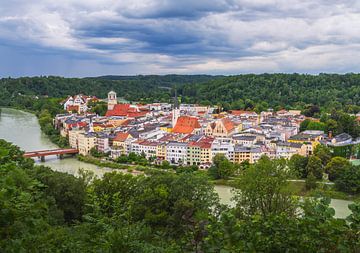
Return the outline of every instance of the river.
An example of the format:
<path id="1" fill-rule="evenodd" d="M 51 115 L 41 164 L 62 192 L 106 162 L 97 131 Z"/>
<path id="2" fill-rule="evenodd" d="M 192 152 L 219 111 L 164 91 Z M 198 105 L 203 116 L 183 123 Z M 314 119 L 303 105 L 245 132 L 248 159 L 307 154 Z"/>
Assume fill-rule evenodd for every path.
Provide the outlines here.
<path id="1" fill-rule="evenodd" d="M 18 146 L 25 151 L 32 151 L 58 148 L 41 131 L 36 116 L 30 113 L 8 108 L 2 108 L 0 116 L 0 139 L 4 139 Z M 112 169 L 103 168 L 90 164 L 81 162 L 74 158 L 66 158 L 61 160 L 54 156 L 46 157 L 46 161 L 42 163 L 36 159 L 34 160 L 39 164 L 43 164 L 52 168 L 53 170 L 58 171 L 65 172 L 76 175 L 80 168 L 94 172 L 95 175 L 100 177 L 107 172 L 112 171 Z M 331 205 L 336 211 L 336 217 L 344 218 L 351 213 L 347 206 L 352 202 L 349 201 L 333 199 Z M 215 186 L 215 190 L 219 195 L 222 204 L 234 205 L 231 201 L 232 194 L 231 187 L 225 186 Z"/>

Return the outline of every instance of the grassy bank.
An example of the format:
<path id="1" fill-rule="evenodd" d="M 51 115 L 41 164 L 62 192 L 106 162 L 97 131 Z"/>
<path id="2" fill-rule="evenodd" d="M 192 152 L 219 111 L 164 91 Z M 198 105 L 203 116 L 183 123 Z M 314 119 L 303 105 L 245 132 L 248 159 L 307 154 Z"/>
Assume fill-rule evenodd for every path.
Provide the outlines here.
<path id="1" fill-rule="evenodd" d="M 78 155 L 77 157 L 79 161 L 87 163 L 93 164 L 99 167 L 105 167 L 115 169 L 119 169 L 124 170 L 134 168 L 134 166 L 124 165 L 109 161 L 104 161 L 98 158 L 93 157 L 89 156 Z"/>

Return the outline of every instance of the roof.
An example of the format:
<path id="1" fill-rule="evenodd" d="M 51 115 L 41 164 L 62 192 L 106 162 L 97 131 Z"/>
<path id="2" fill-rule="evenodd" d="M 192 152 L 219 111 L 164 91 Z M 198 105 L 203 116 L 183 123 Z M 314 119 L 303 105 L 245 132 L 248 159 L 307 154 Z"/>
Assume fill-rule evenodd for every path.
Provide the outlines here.
<path id="1" fill-rule="evenodd" d="M 79 109 L 79 105 L 68 105 L 66 108 L 67 111 L 78 111 Z"/>
<path id="2" fill-rule="evenodd" d="M 242 115 L 255 115 L 253 116 L 257 115 L 256 112 L 252 111 L 238 110 L 232 110 L 229 112 L 233 115 L 241 116 Z"/>
<path id="3" fill-rule="evenodd" d="M 199 128 L 201 127 L 199 123 L 197 118 L 188 116 L 180 116 L 177 121 L 175 126 L 172 131 L 172 132 L 176 133 L 189 134 L 193 132 L 195 128 Z"/>
<path id="4" fill-rule="evenodd" d="M 141 111 L 136 107 L 131 107 L 131 105 L 129 104 L 115 104 L 112 110 L 108 110 L 106 113 L 106 115 L 107 117 L 112 116 L 125 116 L 134 118 L 138 117 L 142 117 L 146 115 L 148 111 L 141 110 Z"/>
<path id="5" fill-rule="evenodd" d="M 114 137 L 114 141 L 123 142 L 128 138 L 130 134 L 128 133 L 119 132 L 118 134 L 117 132 L 115 139 Z"/>
<path id="6" fill-rule="evenodd" d="M 235 127 L 233 122 L 228 118 L 222 118 L 221 120 L 225 128 L 228 132 L 231 132 Z"/>

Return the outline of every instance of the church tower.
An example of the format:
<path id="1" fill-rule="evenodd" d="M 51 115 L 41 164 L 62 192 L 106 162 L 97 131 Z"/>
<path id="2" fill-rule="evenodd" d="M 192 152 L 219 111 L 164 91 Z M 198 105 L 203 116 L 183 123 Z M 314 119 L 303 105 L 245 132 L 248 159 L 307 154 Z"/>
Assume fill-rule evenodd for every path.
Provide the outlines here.
<path id="1" fill-rule="evenodd" d="M 179 102 L 177 96 L 177 91 L 175 86 L 175 93 L 174 102 L 174 106 L 172 112 L 172 127 L 174 128 L 176 124 L 177 120 L 178 119 L 180 115 Z"/>
<path id="2" fill-rule="evenodd" d="M 117 97 L 115 92 L 114 91 L 110 91 L 108 94 L 108 110 L 113 110 L 114 107 L 117 103 Z"/>

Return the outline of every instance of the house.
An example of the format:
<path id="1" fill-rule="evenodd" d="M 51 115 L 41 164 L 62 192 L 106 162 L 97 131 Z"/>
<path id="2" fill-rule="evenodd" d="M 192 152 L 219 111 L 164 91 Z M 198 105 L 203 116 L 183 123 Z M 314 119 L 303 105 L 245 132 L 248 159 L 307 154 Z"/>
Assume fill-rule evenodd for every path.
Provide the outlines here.
<path id="1" fill-rule="evenodd" d="M 77 149 L 79 149 L 78 141 L 79 137 L 79 135 L 85 133 L 85 131 L 83 129 L 79 130 L 81 129 L 74 129 L 68 132 L 68 138 L 70 147 Z"/>
<path id="2" fill-rule="evenodd" d="M 166 159 L 170 164 L 175 165 L 183 165 L 187 163 L 187 148 L 188 144 L 187 143 L 179 142 L 169 142 L 166 146 Z"/>
<path id="3" fill-rule="evenodd" d="M 254 135 L 236 135 L 235 137 L 234 135 L 232 139 L 234 144 L 237 144 L 245 146 L 251 146 L 255 144 L 257 140 L 257 137 Z"/>
<path id="4" fill-rule="evenodd" d="M 120 155 L 123 154 L 127 154 L 127 150 L 128 150 L 127 146 L 127 142 L 126 141 L 134 137 L 129 133 L 119 132 L 117 133 L 116 133 L 115 137 L 113 140 L 113 149 L 115 149 L 119 151 L 115 153 L 120 153 Z"/>
<path id="5" fill-rule="evenodd" d="M 189 116 L 179 116 L 174 127 L 172 130 L 173 133 L 185 134 L 198 133 L 200 132 L 201 127 L 199 123 L 198 118 Z"/>
<path id="6" fill-rule="evenodd" d="M 194 141 L 190 141 L 188 145 L 187 156 L 187 164 L 190 165 L 196 165 L 209 166 L 212 162 L 212 151 L 211 149 L 213 140 L 215 139 L 213 137 L 201 136 L 198 140 Z"/>
<path id="7" fill-rule="evenodd" d="M 78 142 L 79 154 L 85 156 L 90 154 L 90 150 L 95 147 L 96 147 L 96 138 L 97 140 L 95 133 L 80 133 L 78 137 Z"/>
<path id="8" fill-rule="evenodd" d="M 260 147 L 247 147 L 240 145 L 236 145 L 235 144 L 234 149 L 232 156 L 233 160 L 232 161 L 233 163 L 237 163 L 239 164 L 245 161 L 247 161 L 251 164 L 252 164 L 258 161 L 260 158 L 262 154 L 261 149 Z"/>
<path id="9" fill-rule="evenodd" d="M 212 158 L 216 156 L 217 154 L 221 154 L 228 158 L 226 159 L 232 160 L 232 157 L 229 155 L 233 153 L 234 148 L 234 144 L 229 140 L 215 139 L 212 144 L 211 146 Z"/>
<path id="10" fill-rule="evenodd" d="M 96 139 L 96 147 L 99 152 L 101 152 L 106 153 L 110 151 L 110 142 L 109 135 L 105 133 L 99 133 Z"/>
<path id="11" fill-rule="evenodd" d="M 323 131 L 313 130 L 307 130 L 296 135 L 292 136 L 288 139 L 288 142 L 297 143 L 302 143 L 306 144 L 307 148 L 307 154 L 308 156 L 313 154 L 313 152 L 316 146 L 319 145 L 321 140 L 322 140 L 324 133 Z"/>
<path id="12" fill-rule="evenodd" d="M 90 101 L 98 101 L 98 99 L 94 96 L 88 96 L 81 94 L 73 96 L 69 96 L 66 100 L 62 102 L 64 110 L 68 111 L 69 112 L 76 112 L 80 114 L 86 112 L 88 108 L 87 106 Z"/>
<path id="13" fill-rule="evenodd" d="M 281 158 L 290 159 L 294 154 L 298 154 L 304 156 L 306 156 L 307 152 L 307 145 L 303 143 L 282 142 L 278 142 L 276 145 L 276 158 Z"/>
<path id="14" fill-rule="evenodd" d="M 228 118 L 222 118 L 208 124 L 205 130 L 205 134 L 210 136 L 219 137 L 227 137 L 233 133 L 234 133 L 235 129 L 235 124 Z"/>

